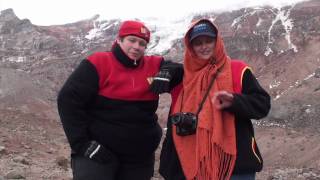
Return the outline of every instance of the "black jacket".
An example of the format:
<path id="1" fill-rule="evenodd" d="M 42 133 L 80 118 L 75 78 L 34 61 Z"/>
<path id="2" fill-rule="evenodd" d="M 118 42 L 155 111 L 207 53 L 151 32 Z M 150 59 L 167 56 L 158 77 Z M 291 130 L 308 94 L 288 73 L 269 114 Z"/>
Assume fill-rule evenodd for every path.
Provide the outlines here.
<path id="1" fill-rule="evenodd" d="M 153 155 L 161 139 L 162 131 L 157 121 L 156 111 L 158 106 L 158 95 L 152 93 L 149 89 L 149 85 L 147 79 L 156 75 L 164 62 L 162 57 L 154 56 L 146 56 L 134 64 L 122 51 L 119 46 L 115 46 L 112 52 L 103 52 L 95 53 L 84 60 L 80 64 L 70 76 L 65 83 L 59 93 L 58 98 L 58 109 L 62 124 L 73 153 L 81 153 L 83 149 L 91 140 L 95 140 L 119 157 L 123 161 L 143 161 L 143 159 Z"/>
<path id="2" fill-rule="evenodd" d="M 250 119 L 260 119 L 266 116 L 270 109 L 270 97 L 266 91 L 262 88 L 250 70 L 246 70 L 243 77 L 242 84 L 242 94 L 234 94 L 234 101 L 231 107 L 226 110 L 235 114 L 236 131 L 237 153 L 236 163 L 234 169 L 233 174 L 237 174 L 255 172 L 262 170 L 263 163 L 262 158 L 254 139 L 254 131 L 252 123 Z M 174 145 L 172 134 L 172 125 L 170 121 L 166 122 L 168 128 L 162 148 L 160 159 L 160 166 L 159 173 L 167 180 L 183 180 L 185 179 Z"/>

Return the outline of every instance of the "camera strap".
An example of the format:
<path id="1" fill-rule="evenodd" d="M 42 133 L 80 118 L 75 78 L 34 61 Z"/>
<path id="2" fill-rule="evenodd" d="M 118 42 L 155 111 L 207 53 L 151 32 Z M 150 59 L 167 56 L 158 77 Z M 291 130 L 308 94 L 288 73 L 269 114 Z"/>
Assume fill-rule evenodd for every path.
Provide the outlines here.
<path id="1" fill-rule="evenodd" d="M 208 96 L 211 89 L 214 81 L 217 77 L 221 70 L 224 66 L 225 65 L 222 65 L 213 76 L 210 82 L 209 81 L 209 86 L 205 94 L 200 103 L 197 111 L 195 115 L 198 117 L 199 114 L 203 107 L 205 101 L 207 97 Z M 182 89 L 182 100 L 180 106 L 180 113 L 182 109 L 182 104 L 184 95 L 184 91 Z"/>
<path id="2" fill-rule="evenodd" d="M 203 107 L 205 101 L 207 97 L 208 96 L 211 89 L 214 81 L 217 77 L 220 71 L 220 69 L 223 67 L 219 68 L 215 74 L 213 76 L 209 84 L 209 86 L 202 100 L 199 105 L 199 107 L 196 113 L 196 116 L 198 116 Z"/>

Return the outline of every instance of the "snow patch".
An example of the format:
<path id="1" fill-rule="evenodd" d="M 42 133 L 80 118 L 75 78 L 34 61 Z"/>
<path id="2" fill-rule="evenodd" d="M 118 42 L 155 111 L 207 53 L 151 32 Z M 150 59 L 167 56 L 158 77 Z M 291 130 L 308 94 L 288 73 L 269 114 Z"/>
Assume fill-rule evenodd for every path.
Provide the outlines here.
<path id="1" fill-rule="evenodd" d="M 273 52 L 269 45 L 270 45 L 274 42 L 273 41 L 271 38 L 271 31 L 274 25 L 278 20 L 278 16 L 276 16 L 276 18 L 272 21 L 271 25 L 268 30 L 268 41 L 265 53 L 263 54 L 266 56 L 268 56 Z M 274 14 L 276 14 L 273 10 L 269 10 Z"/>
<path id="2" fill-rule="evenodd" d="M 102 33 L 100 29 L 96 28 L 92 29 L 87 33 L 89 34 L 85 36 L 85 38 L 91 40 L 98 36 L 102 35 L 100 34 Z"/>
<path id="3" fill-rule="evenodd" d="M 280 81 L 275 80 L 269 85 L 269 89 L 271 89 L 279 86 L 281 83 Z"/>
<path id="4" fill-rule="evenodd" d="M 146 53 L 149 54 L 160 54 L 166 51 L 172 47 L 173 42 L 179 39 L 183 38 L 184 34 L 188 28 L 192 20 L 193 14 L 179 19 L 165 18 L 153 17 L 149 17 L 138 19 L 141 21 L 150 29 L 151 33 L 151 38 Z M 112 23 L 108 22 L 100 23 L 104 21 L 97 20 L 94 22 L 94 28 L 89 31 L 85 38 L 91 40 L 98 38 L 103 35 L 103 32 L 112 27 L 118 25 L 118 22 Z"/>
<path id="5" fill-rule="evenodd" d="M 91 40 L 99 36 L 101 36 L 102 32 L 103 34 L 102 30 L 98 24 L 97 26 L 98 22 L 97 24 L 95 20 L 93 23 L 94 28 L 90 30 L 86 36 L 85 37 L 86 39 Z"/>
<path id="6" fill-rule="evenodd" d="M 20 57 L 9 57 L 3 61 L 13 62 L 20 63 L 21 63 L 26 61 L 27 57 L 23 56 L 18 56 Z"/>
<path id="7" fill-rule="evenodd" d="M 256 25 L 256 27 L 259 27 L 261 24 L 263 20 L 259 17 L 258 21 Z"/>
<path id="8" fill-rule="evenodd" d="M 294 83 L 294 85 L 290 85 L 289 88 L 278 94 L 274 99 L 275 100 L 279 99 L 281 96 L 289 92 L 292 88 L 300 86 L 302 82 L 308 80 L 316 75 L 314 74 L 316 73 L 313 73 L 307 76 L 307 77 L 302 80 L 304 81 L 298 80 L 297 79 Z M 273 85 L 272 87 L 270 83 L 269 87 L 271 90 L 271 86 L 273 89 Z M 312 105 L 308 105 L 306 106 L 310 106 Z"/>
<path id="9" fill-rule="evenodd" d="M 286 32 L 286 33 L 285 37 L 288 42 L 288 49 L 293 49 L 293 50 L 295 53 L 298 52 L 297 48 L 291 41 L 291 36 L 290 38 L 291 31 L 293 27 L 293 20 L 289 18 L 291 10 L 294 7 L 291 7 L 286 13 L 283 9 L 283 11 L 280 11 L 280 19 L 283 25 Z"/>
<path id="10" fill-rule="evenodd" d="M 271 55 L 269 54 L 273 52 L 270 47 L 270 46 L 273 42 L 273 40 L 271 37 L 271 31 L 276 23 L 279 21 L 281 21 L 281 23 L 284 27 L 286 34 L 285 32 L 285 37 L 288 43 L 288 47 L 287 50 L 292 49 L 295 53 L 299 51 L 298 50 L 296 46 L 291 42 L 291 38 L 290 34 L 293 27 L 293 20 L 289 18 L 291 10 L 293 7 L 292 5 L 291 8 L 287 10 L 282 10 L 279 8 L 278 7 L 278 12 L 276 13 L 271 10 L 276 16 L 268 30 L 268 41 L 265 53 L 263 54 L 266 56 Z"/>
<path id="11" fill-rule="evenodd" d="M 184 37 L 184 35 L 189 26 L 192 19 L 192 16 L 187 16 L 187 17 L 175 20 L 163 18 L 162 19 L 158 18 L 146 18 L 141 20 L 146 24 L 146 26 L 152 31 L 150 43 L 148 45 L 147 53 L 150 54 L 159 54 L 164 52 L 170 49 L 175 41 Z"/>
<path id="12" fill-rule="evenodd" d="M 118 23 L 119 22 L 111 23 L 110 25 L 108 21 L 103 23 L 102 23 L 99 21 L 94 21 L 93 24 L 94 28 L 90 30 L 86 36 L 84 37 L 89 40 L 90 40 L 101 37 L 102 36 L 104 31 L 105 31 L 111 27 L 117 25 Z"/>
<path id="13" fill-rule="evenodd" d="M 306 113 L 310 113 L 311 111 L 309 108 L 305 110 Z"/>
<path id="14" fill-rule="evenodd" d="M 235 18 L 232 23 L 231 26 L 232 27 L 233 27 L 240 22 L 241 19 L 242 21 L 242 16 Z"/>
<path id="15" fill-rule="evenodd" d="M 271 48 L 268 46 L 270 45 L 268 45 L 266 50 L 264 54 L 266 56 L 267 56 L 271 53 L 273 52 Z M 268 42 L 268 44 L 269 44 L 269 43 Z"/>
<path id="16" fill-rule="evenodd" d="M 236 30 L 240 29 L 242 27 L 240 23 L 246 19 L 248 17 L 253 15 L 258 11 L 262 10 L 262 8 L 254 8 L 253 11 L 249 12 L 246 11 L 249 9 L 245 9 L 245 13 L 242 15 L 234 19 L 231 25 L 231 27 L 232 27 L 236 26 Z"/>
<path id="17" fill-rule="evenodd" d="M 282 96 L 278 95 L 273 99 L 276 100 L 280 98 Z"/>
<path id="18" fill-rule="evenodd" d="M 211 17 L 208 19 L 212 22 L 214 22 L 215 21 L 217 17 Z"/>
<path id="19" fill-rule="evenodd" d="M 309 75 L 305 78 L 303 79 L 306 80 L 307 80 L 315 76 L 315 73 L 313 73 Z"/>

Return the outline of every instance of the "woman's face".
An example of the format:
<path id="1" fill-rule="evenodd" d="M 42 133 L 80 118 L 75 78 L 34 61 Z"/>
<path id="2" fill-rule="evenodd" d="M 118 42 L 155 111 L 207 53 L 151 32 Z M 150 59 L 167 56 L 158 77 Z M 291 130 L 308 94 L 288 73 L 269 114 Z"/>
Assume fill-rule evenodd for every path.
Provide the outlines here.
<path id="1" fill-rule="evenodd" d="M 198 57 L 201 59 L 207 60 L 211 57 L 213 56 L 214 52 L 215 45 L 216 43 L 216 39 L 209 36 L 204 35 L 200 35 L 202 36 L 197 37 L 193 40 L 191 42 L 191 46 L 197 57 Z"/>
<path id="2" fill-rule="evenodd" d="M 137 60 L 141 58 L 143 56 L 146 49 L 147 43 L 144 39 L 141 38 L 136 36 L 128 35 L 121 39 L 118 39 L 118 42 L 120 46 L 123 51 L 129 58 L 133 60 Z"/>

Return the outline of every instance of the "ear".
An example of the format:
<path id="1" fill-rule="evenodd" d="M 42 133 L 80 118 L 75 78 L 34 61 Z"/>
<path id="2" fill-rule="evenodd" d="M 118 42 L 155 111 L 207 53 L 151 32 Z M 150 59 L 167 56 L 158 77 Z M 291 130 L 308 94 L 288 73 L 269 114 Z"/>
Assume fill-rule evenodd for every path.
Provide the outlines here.
<path id="1" fill-rule="evenodd" d="M 115 42 L 119 44 L 121 41 L 120 37 L 117 37 L 115 41 Z"/>

